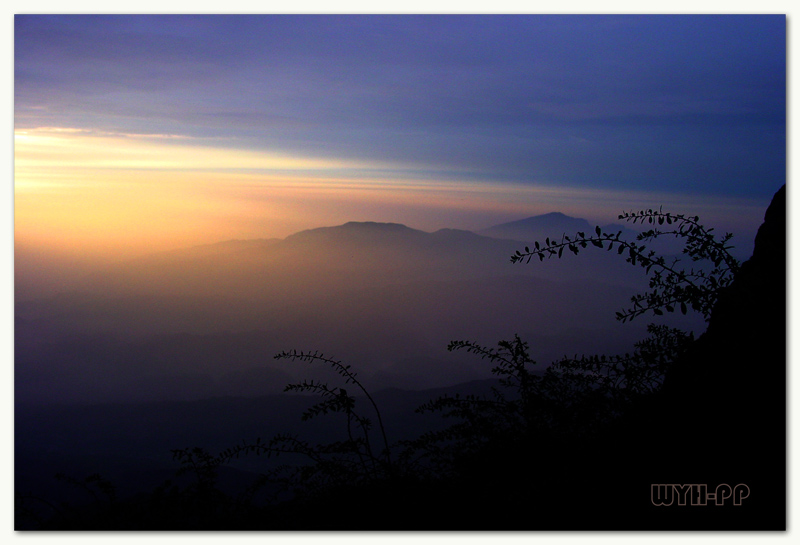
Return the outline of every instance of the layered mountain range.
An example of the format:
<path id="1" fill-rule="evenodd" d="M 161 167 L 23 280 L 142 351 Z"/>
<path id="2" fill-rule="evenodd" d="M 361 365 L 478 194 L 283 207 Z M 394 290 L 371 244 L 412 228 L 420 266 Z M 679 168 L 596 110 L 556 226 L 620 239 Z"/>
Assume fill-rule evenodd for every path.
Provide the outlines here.
<path id="1" fill-rule="evenodd" d="M 256 395 L 278 392 L 286 381 L 315 371 L 272 361 L 276 352 L 293 349 L 322 352 L 355 365 L 377 387 L 426 388 L 488 377 L 489 369 L 474 359 L 446 352 L 449 340 L 468 339 L 490 345 L 517 334 L 528 340 L 537 359 L 544 365 L 565 354 L 625 352 L 643 333 L 644 323 L 621 326 L 612 318 L 633 294 L 647 287 L 645 275 L 613 253 L 588 250 L 580 255 L 527 264 L 511 264 L 510 255 L 535 241 L 593 229 L 586 221 L 555 213 L 496 226 L 476 233 L 448 228 L 430 233 L 391 223 L 356 222 L 304 231 L 283 239 L 231 241 L 147 256 L 98 271 L 75 283 L 69 292 L 42 299 L 18 299 L 16 306 L 16 396 L 19 403 L 127 401 L 198 399 L 224 395 Z M 614 225 L 603 229 L 632 239 L 636 232 Z"/>

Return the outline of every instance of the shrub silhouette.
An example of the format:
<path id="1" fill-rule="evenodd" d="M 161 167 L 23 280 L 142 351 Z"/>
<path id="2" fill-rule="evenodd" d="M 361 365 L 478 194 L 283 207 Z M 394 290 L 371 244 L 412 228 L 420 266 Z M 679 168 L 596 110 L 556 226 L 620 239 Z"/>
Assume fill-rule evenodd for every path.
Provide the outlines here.
<path id="1" fill-rule="evenodd" d="M 342 386 L 332 386 L 325 382 L 309 380 L 288 384 L 283 391 L 317 395 L 321 400 L 306 409 L 301 418 L 305 421 L 328 413 L 343 415 L 343 439 L 315 445 L 292 434 L 279 434 L 266 441 L 243 442 L 214 456 L 199 448 L 173 450 L 174 457 L 182 463 L 182 471 L 195 473 L 197 479 L 196 490 L 204 496 L 214 495 L 215 503 L 227 501 L 215 487 L 216 473 L 220 467 L 244 455 L 263 455 L 269 458 L 284 455 L 294 455 L 305 459 L 305 463 L 281 465 L 262 475 L 261 479 L 239 500 L 239 504 L 251 506 L 252 493 L 265 484 L 280 485 L 280 498 L 299 506 L 323 496 L 356 488 L 368 487 L 377 482 L 391 481 L 397 477 L 396 465 L 392 459 L 392 447 L 389 443 L 380 410 L 371 395 L 348 365 L 317 352 L 290 351 L 277 354 L 274 358 L 323 364 L 332 368 L 344 381 L 344 385 L 352 385 L 365 396 L 378 424 L 378 446 L 375 441 L 372 420 L 357 410 L 357 399 Z M 290 524 L 286 520 L 282 521 L 274 520 L 277 525 Z"/>
<path id="2" fill-rule="evenodd" d="M 426 451 L 438 467 L 453 467 L 454 459 L 504 438 L 505 443 L 526 445 L 570 434 L 577 437 L 588 437 L 599 433 L 638 403 L 642 398 L 658 391 L 670 366 L 694 340 L 693 333 L 651 323 L 647 329 L 649 337 L 635 344 L 632 354 L 576 356 L 555 361 L 538 375 L 530 368 L 536 364 L 529 355 L 529 345 L 518 336 L 499 342 L 496 350 L 468 341 L 453 341 L 448 350 L 465 350 L 493 363 L 492 373 L 499 377 L 500 388 L 493 388 L 493 397 L 442 397 L 421 407 L 419 411 L 441 411 L 445 417 L 459 419 L 457 423 L 444 430 L 427 433 L 408 446 Z M 699 218 L 650 209 L 620 214 L 619 219 L 634 223 L 647 223 L 655 226 L 639 234 L 634 242 L 621 239 L 621 232 L 605 234 L 599 226 L 591 233 L 579 232 L 572 236 L 564 235 L 557 241 L 548 238 L 511 255 L 511 263 L 530 263 L 532 259 L 561 258 L 566 250 L 576 255 L 583 249 L 590 247 L 618 252 L 630 265 L 643 267 L 649 276 L 649 291 L 631 297 L 632 307 L 616 313 L 616 319 L 624 323 L 650 311 L 656 317 L 679 309 L 685 315 L 691 308 L 708 319 L 722 289 L 729 285 L 740 264 L 730 253 L 732 234 L 726 234 L 719 238 L 699 223 Z M 686 269 L 679 266 L 680 258 L 667 259 L 648 249 L 646 243 L 660 237 L 683 238 L 683 253 L 699 266 Z"/>

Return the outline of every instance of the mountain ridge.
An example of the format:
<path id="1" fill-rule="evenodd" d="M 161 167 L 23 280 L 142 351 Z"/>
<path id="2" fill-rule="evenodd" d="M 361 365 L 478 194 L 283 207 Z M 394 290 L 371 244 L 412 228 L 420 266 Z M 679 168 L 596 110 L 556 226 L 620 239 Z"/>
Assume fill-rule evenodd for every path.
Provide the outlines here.
<path id="1" fill-rule="evenodd" d="M 274 237 L 242 238 L 228 239 L 206 244 L 198 244 L 177 249 L 155 252 L 126 261 L 126 263 L 159 258 L 167 258 L 183 255 L 200 257 L 218 250 L 234 253 L 255 248 L 264 249 L 317 239 L 332 238 L 342 239 L 352 235 L 363 237 L 400 236 L 423 238 L 431 235 L 431 240 L 456 238 L 478 240 L 482 238 L 502 239 L 520 242 L 528 242 L 531 235 L 542 229 L 555 230 L 566 227 L 563 232 L 573 233 L 579 231 L 588 231 L 594 228 L 586 219 L 569 216 L 561 212 L 556 211 L 495 225 L 484 229 L 473 230 L 449 227 L 440 228 L 433 231 L 427 231 L 396 222 L 366 221 L 350 221 L 340 224 L 315 227 L 298 231 L 283 238 Z M 516 230 L 525 235 L 521 238 L 512 236 L 501 236 L 503 230 Z M 603 228 L 615 231 L 627 229 L 618 224 L 609 224 Z"/>
<path id="2" fill-rule="evenodd" d="M 563 225 L 570 227 L 564 231 L 590 230 L 594 228 L 586 219 L 569 216 L 561 212 L 556 211 L 545 214 L 533 216 L 496 225 L 485 229 L 473 230 L 448 227 L 438 229 L 434 231 L 427 231 L 411 227 L 403 223 L 393 222 L 367 221 L 349 221 L 342 224 L 316 227 L 298 231 L 283 238 L 231 239 L 216 243 L 193 246 L 186 249 L 231 246 L 243 246 L 250 243 L 269 244 L 305 240 L 314 237 L 349 234 L 376 235 L 387 234 L 415 236 L 433 235 L 438 236 L 447 236 L 503 238 L 484 234 L 496 230 L 514 227 L 556 229 Z M 614 228 L 623 227 L 614 224 Z"/>
<path id="3" fill-rule="evenodd" d="M 518 240 L 499 239 L 457 229 L 443 229 L 430 233 L 396 223 L 349 222 L 342 225 L 308 230 L 282 240 L 222 243 L 126 264 L 87 279 L 78 291 L 49 299 L 16 302 L 17 396 L 33 399 L 128 396 L 160 391 L 159 381 L 183 380 L 182 396 L 218 388 L 228 391 L 247 391 L 265 375 L 247 370 L 282 349 L 293 348 L 328 351 L 369 373 L 383 371 L 387 381 L 410 381 L 416 377 L 399 377 L 393 363 L 442 352 L 453 338 L 471 338 L 489 343 L 516 333 L 537 339 L 536 351 L 544 361 L 564 354 L 554 352 L 572 326 L 583 329 L 568 349 L 585 350 L 609 337 L 615 350 L 629 345 L 635 330 L 617 333 L 603 320 L 644 286 L 645 276 L 614 253 L 587 251 L 585 256 L 554 259 L 528 266 L 511 264 L 510 256 L 525 245 Z M 439 383 L 471 370 L 465 367 L 428 373 L 425 367 L 419 369 L 420 382 Z M 114 360 L 114 371 L 91 383 L 85 379 Z M 241 332 L 259 332 L 246 339 L 235 336 Z M 189 374 L 205 372 L 212 380 Z M 219 340 L 212 335 L 232 334 Z M 162 335 L 178 335 L 169 341 Z"/>

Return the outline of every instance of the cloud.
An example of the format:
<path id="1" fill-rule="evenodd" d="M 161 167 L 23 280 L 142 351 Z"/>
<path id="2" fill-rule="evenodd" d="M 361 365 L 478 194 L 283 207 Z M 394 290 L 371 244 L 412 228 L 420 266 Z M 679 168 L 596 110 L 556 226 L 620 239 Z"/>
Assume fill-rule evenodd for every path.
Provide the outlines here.
<path id="1" fill-rule="evenodd" d="M 226 140 L 234 147 L 351 161 L 407 163 L 413 168 L 466 172 L 488 179 L 541 180 L 612 188 L 636 185 L 760 195 L 766 190 L 756 181 L 785 178 L 785 16 L 489 16 L 16 16 L 15 21 L 16 127 L 57 126 L 83 127 L 118 133 L 169 134 Z"/>

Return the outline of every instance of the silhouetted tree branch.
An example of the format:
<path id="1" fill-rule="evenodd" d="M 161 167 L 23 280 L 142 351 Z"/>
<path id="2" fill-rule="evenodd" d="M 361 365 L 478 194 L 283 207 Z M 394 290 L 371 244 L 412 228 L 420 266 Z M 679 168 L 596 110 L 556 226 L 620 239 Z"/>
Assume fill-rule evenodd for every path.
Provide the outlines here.
<path id="1" fill-rule="evenodd" d="M 632 307 L 616 313 L 617 320 L 624 322 L 650 311 L 655 315 L 662 315 L 664 311 L 673 312 L 678 308 L 685 315 L 689 308 L 701 313 L 708 320 L 721 288 L 729 286 L 741 264 L 728 252 L 733 247 L 727 244 L 733 236 L 727 233 L 718 240 L 712 230 L 700 225 L 698 216 L 677 215 L 649 209 L 637 212 L 622 213 L 618 218 L 633 223 L 674 226 L 668 231 L 655 227 L 637 235 L 635 243 L 621 238 L 621 231 L 614 234 L 606 233 L 598 226 L 593 233 L 579 232 L 572 237 L 564 234 L 559 242 L 546 238 L 544 244 L 535 241 L 533 249 L 527 247 L 511 256 L 512 263 L 530 262 L 533 257 L 538 257 L 540 261 L 554 257 L 561 258 L 565 248 L 577 255 L 581 249 L 591 246 L 608 251 L 616 249 L 618 255 L 625 255 L 626 262 L 641 266 L 650 276 L 648 292 L 631 297 Z M 647 248 L 646 244 L 638 244 L 669 236 L 683 239 L 684 245 L 682 252 L 694 262 L 707 262 L 713 265 L 712 269 L 694 268 L 686 269 L 679 267 L 680 258 L 668 259 Z"/>

